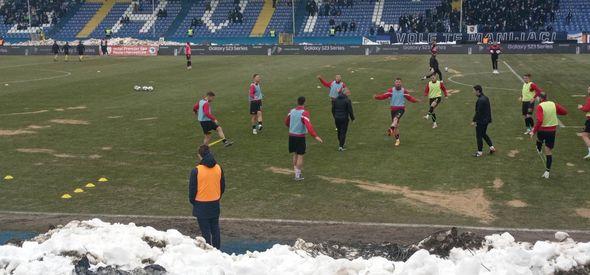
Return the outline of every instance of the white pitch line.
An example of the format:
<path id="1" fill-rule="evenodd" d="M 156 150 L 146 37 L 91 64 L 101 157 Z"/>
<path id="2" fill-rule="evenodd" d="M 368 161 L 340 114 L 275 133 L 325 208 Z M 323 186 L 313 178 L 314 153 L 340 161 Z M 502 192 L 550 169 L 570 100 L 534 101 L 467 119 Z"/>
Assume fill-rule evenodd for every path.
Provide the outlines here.
<path id="1" fill-rule="evenodd" d="M 506 61 L 503 61 L 503 62 L 516 77 L 523 83 L 524 83 L 524 79 L 517 73 L 516 72 Z M 566 126 L 558 117 L 558 123 L 560 128 L 562 128 L 566 127 Z"/>
<path id="2" fill-rule="evenodd" d="M 16 83 L 23 83 L 39 81 L 46 80 L 50 80 L 55 79 L 68 77 L 72 75 L 72 73 L 67 71 L 54 70 L 34 69 L 35 70 L 40 71 L 55 72 L 64 74 L 60 75 L 48 77 L 33 79 L 19 80 L 13 81 L 3 82 L 3 84 Z"/>
<path id="3" fill-rule="evenodd" d="M 506 61 L 503 61 L 503 62 L 509 69 L 520 81 L 524 83 L 524 79 L 517 73 L 516 72 Z"/>
<path id="4" fill-rule="evenodd" d="M 564 229 L 547 229 L 525 228 L 493 227 L 482 227 L 474 226 L 452 225 L 420 224 L 385 223 L 369 222 L 326 221 L 324 220 L 304 220 L 282 219 L 247 218 L 221 218 L 222 221 L 249 222 L 259 222 L 301 224 L 336 225 L 374 226 L 412 228 L 442 228 L 455 227 L 463 229 L 487 231 L 505 231 L 526 232 L 553 233 L 560 231 L 571 233 L 586 234 L 590 234 L 590 230 Z M 168 216 L 146 215 L 101 214 L 72 213 L 46 212 L 9 211 L 8 211 L 0 211 L 0 215 L 4 214 L 9 215 L 34 215 L 57 216 L 78 216 L 95 217 L 118 218 L 133 218 L 156 219 L 184 219 L 189 220 L 196 219 L 192 216 Z"/>
<path id="5" fill-rule="evenodd" d="M 448 77 L 448 79 L 447 80 L 460 85 L 470 87 L 472 88 L 475 84 L 468 84 L 457 81 L 452 78 L 457 77 L 462 77 L 470 75 L 475 75 L 486 74 L 490 74 L 487 72 L 477 72 L 479 73 L 474 73 L 458 74 Z M 515 89 L 503 88 L 491 87 L 487 86 L 483 86 L 483 88 L 487 89 L 500 90 L 509 91 L 513 92 L 514 91 L 519 91 Z"/>

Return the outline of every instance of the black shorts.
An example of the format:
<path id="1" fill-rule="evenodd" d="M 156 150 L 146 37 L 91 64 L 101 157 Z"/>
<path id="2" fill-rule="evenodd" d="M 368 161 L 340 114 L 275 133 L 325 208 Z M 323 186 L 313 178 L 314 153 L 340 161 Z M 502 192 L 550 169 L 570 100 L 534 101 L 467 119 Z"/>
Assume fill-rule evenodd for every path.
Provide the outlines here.
<path id="1" fill-rule="evenodd" d="M 590 118 L 588 118 L 585 123 L 585 128 L 583 132 L 590 133 Z"/>
<path id="2" fill-rule="evenodd" d="M 299 155 L 304 155 L 306 152 L 306 139 L 305 137 L 301 137 L 289 136 L 289 153 L 295 153 Z"/>
<path id="3" fill-rule="evenodd" d="M 219 127 L 215 122 L 211 121 L 201 121 L 200 123 L 204 134 L 210 134 L 212 130 L 217 130 L 218 126 Z"/>
<path id="4" fill-rule="evenodd" d="M 522 101 L 522 115 L 524 116 L 528 115 L 532 115 L 533 113 L 534 106 L 535 104 L 528 101 L 524 101 L 523 103 Z"/>
<path id="5" fill-rule="evenodd" d="M 551 149 L 553 149 L 555 144 L 556 132 L 554 131 L 539 131 L 537 134 L 537 139 L 545 144 L 545 146 Z"/>
<path id="6" fill-rule="evenodd" d="M 84 56 L 84 52 L 78 52 L 78 55 L 82 56 L 83 54 Z"/>
<path id="7" fill-rule="evenodd" d="M 404 108 L 399 110 L 391 110 L 391 118 L 393 122 L 393 119 L 397 117 L 399 122 L 400 118 L 401 119 L 405 112 Z"/>
<path id="8" fill-rule="evenodd" d="M 256 100 L 258 101 L 250 101 L 250 114 L 254 115 L 258 113 L 256 112 L 262 111 L 262 101 L 260 100 Z"/>
<path id="9" fill-rule="evenodd" d="M 429 99 L 429 103 L 431 106 L 433 102 L 436 102 L 438 106 L 441 103 L 442 99 L 442 97 L 437 97 L 435 98 L 431 98 Z"/>
<path id="10" fill-rule="evenodd" d="M 192 55 L 188 54 L 186 56 L 187 61 L 190 61 L 191 60 L 191 56 Z"/>

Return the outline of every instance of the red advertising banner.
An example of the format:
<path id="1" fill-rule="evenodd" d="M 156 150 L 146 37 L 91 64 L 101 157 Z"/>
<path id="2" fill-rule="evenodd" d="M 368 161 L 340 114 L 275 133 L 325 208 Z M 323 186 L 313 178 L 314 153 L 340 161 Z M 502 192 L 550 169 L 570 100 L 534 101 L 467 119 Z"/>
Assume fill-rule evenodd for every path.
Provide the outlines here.
<path id="1" fill-rule="evenodd" d="M 107 49 L 109 55 L 116 56 L 158 56 L 158 46 L 120 46 L 116 45 L 114 46 L 108 46 Z"/>

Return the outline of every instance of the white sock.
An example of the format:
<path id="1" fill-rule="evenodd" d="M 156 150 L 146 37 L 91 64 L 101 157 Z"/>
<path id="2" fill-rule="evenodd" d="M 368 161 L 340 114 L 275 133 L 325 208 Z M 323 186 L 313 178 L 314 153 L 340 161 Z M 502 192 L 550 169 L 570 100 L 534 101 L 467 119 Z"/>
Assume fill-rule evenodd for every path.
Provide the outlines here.
<path id="1" fill-rule="evenodd" d="M 296 168 L 295 169 L 295 176 L 296 178 L 300 178 L 301 176 L 301 170 Z"/>
<path id="2" fill-rule="evenodd" d="M 590 156 L 590 147 L 588 147 L 588 153 Z"/>

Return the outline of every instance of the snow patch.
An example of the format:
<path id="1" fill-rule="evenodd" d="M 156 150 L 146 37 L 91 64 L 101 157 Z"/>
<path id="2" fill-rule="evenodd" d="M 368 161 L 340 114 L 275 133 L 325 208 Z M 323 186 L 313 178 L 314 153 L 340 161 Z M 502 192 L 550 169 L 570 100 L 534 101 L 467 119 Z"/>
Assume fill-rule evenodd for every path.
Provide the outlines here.
<path id="1" fill-rule="evenodd" d="M 264 252 L 250 252 L 240 255 L 228 255 L 208 246 L 200 236 L 195 239 L 183 235 L 176 230 L 159 231 L 151 227 L 139 227 L 132 223 L 127 225 L 105 223 L 98 219 L 86 221 L 73 221 L 66 225 L 50 231 L 23 243 L 21 247 L 10 245 L 0 246 L 0 274 L 72 274 L 75 263 L 83 256 L 87 256 L 92 272 L 110 265 L 122 270 L 132 270 L 143 267 L 149 262 L 164 268 L 171 274 L 353 274 L 552 274 L 557 271 L 566 271 L 590 264 L 590 243 L 578 243 L 569 238 L 561 242 L 539 241 L 532 245 L 528 243 L 517 243 L 509 233 L 487 236 L 483 247 L 477 250 L 451 249 L 449 257 L 445 258 L 430 254 L 426 249 L 419 250 L 405 261 L 394 262 L 381 257 L 346 259 L 336 259 L 323 255 L 313 256 L 304 250 L 284 245 L 276 245 Z"/>

